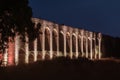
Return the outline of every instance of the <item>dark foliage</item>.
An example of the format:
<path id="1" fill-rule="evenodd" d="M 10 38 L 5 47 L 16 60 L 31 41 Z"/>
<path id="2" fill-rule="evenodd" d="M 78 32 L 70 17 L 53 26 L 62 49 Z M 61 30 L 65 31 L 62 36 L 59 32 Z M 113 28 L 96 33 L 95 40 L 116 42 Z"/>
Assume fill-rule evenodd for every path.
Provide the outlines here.
<path id="1" fill-rule="evenodd" d="M 31 20 L 32 14 L 32 10 L 28 5 L 28 0 L 0 0 L 0 33 L 2 33 L 2 41 L 6 41 L 7 43 L 8 37 L 14 37 L 16 32 L 17 32 L 23 36 L 23 38 L 25 34 L 25 30 L 27 32 L 30 39 L 31 40 L 32 40 L 36 37 L 35 32 L 38 32 L 36 31 L 38 30 L 34 29 L 33 24 Z"/>
<path id="2" fill-rule="evenodd" d="M 103 35 L 102 38 L 102 53 L 103 57 L 111 57 L 120 58 L 120 38 L 116 37 L 117 38 L 106 35 Z"/>

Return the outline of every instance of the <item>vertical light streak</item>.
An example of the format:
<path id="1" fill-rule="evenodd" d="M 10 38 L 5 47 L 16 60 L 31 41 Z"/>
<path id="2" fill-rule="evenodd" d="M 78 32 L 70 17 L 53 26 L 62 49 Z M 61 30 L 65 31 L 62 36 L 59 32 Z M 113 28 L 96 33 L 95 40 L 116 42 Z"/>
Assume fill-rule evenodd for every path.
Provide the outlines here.
<path id="1" fill-rule="evenodd" d="M 101 59 L 101 54 L 102 56 L 101 51 L 101 36 L 102 36 L 100 32 L 98 35 L 98 39 L 99 51 L 99 59 Z"/>
<path id="2" fill-rule="evenodd" d="M 71 60 L 73 56 L 72 49 L 72 35 L 70 35 L 70 56 Z"/>
<path id="3" fill-rule="evenodd" d="M 27 33 L 25 35 L 25 63 L 29 63 L 29 39 Z"/>
<path id="4" fill-rule="evenodd" d="M 53 36 L 52 35 L 52 31 L 50 31 L 50 59 L 54 58 L 53 57 L 53 47 L 52 42 Z"/>
<path id="5" fill-rule="evenodd" d="M 3 58 L 3 65 L 6 66 L 7 66 L 8 60 L 8 50 L 6 46 L 5 48 Z"/>
<path id="6" fill-rule="evenodd" d="M 59 54 L 59 36 L 57 31 L 57 57 L 61 56 Z"/>
<path id="7" fill-rule="evenodd" d="M 66 34 L 64 34 L 64 57 L 66 57 L 67 56 L 66 51 Z"/>
<path id="8" fill-rule="evenodd" d="M 78 58 L 78 36 L 76 34 L 76 58 Z"/>
<path id="9" fill-rule="evenodd" d="M 92 59 L 93 58 L 93 54 L 91 53 L 93 53 L 92 48 L 92 32 L 90 32 L 90 58 Z"/>
<path id="10" fill-rule="evenodd" d="M 86 32 L 86 58 L 88 58 L 88 32 Z"/>
<path id="11" fill-rule="evenodd" d="M 37 61 L 37 53 L 38 55 L 37 50 L 37 37 L 34 41 L 34 61 Z"/>
<path id="12" fill-rule="evenodd" d="M 46 59 L 45 58 L 45 30 L 43 30 L 42 41 L 42 60 Z"/>
<path id="13" fill-rule="evenodd" d="M 15 47 L 14 42 L 11 41 L 9 37 L 8 48 L 8 65 L 11 66 L 9 65 L 14 65 L 14 51 Z"/>
<path id="14" fill-rule="evenodd" d="M 20 35 L 17 35 L 16 33 L 15 40 L 15 64 L 18 65 L 19 61 L 19 52 L 20 40 Z"/>
<path id="15" fill-rule="evenodd" d="M 81 46 L 82 58 L 84 56 L 83 47 L 83 41 L 84 35 L 84 31 L 82 29 L 81 34 Z"/>

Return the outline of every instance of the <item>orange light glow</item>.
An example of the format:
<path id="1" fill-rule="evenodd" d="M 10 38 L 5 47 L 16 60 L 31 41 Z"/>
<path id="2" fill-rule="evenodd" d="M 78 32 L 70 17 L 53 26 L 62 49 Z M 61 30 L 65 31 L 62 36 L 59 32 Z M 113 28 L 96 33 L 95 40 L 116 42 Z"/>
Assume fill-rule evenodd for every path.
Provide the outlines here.
<path id="1" fill-rule="evenodd" d="M 9 42 L 8 45 L 9 46 L 8 49 L 8 65 L 14 65 L 14 48 L 15 46 L 13 42 Z"/>

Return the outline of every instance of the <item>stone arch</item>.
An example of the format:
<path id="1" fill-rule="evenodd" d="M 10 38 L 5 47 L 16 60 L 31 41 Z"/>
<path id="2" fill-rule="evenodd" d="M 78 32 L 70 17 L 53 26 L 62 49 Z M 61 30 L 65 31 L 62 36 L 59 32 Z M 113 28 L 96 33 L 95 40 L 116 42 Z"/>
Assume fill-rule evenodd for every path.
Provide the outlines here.
<path id="1" fill-rule="evenodd" d="M 86 33 L 84 31 L 83 43 L 83 47 L 84 57 L 86 53 Z"/>
<path id="2" fill-rule="evenodd" d="M 34 41 L 30 41 L 32 42 L 29 42 L 29 50 L 32 51 L 34 50 Z"/>
<path id="3" fill-rule="evenodd" d="M 38 61 L 42 59 L 42 56 L 40 51 L 37 56 L 37 59 Z"/>
<path id="4" fill-rule="evenodd" d="M 72 50 L 74 54 L 76 51 L 76 34 L 74 32 L 72 35 L 72 47 L 73 45 Z"/>
<path id="5" fill-rule="evenodd" d="M 67 32 L 66 35 L 66 49 L 67 53 L 70 53 L 70 32 Z"/>
<path id="6" fill-rule="evenodd" d="M 45 27 L 45 50 L 50 51 L 50 29 L 47 27 Z"/>
<path id="7" fill-rule="evenodd" d="M 53 36 L 53 51 L 57 51 L 57 41 L 58 33 L 56 29 L 53 29 L 52 36 L 53 34 L 52 38 Z"/>
<path id="8" fill-rule="evenodd" d="M 40 29 L 41 28 L 41 24 L 38 22 L 36 26 L 37 29 Z"/>
<path id="9" fill-rule="evenodd" d="M 44 32 L 42 31 L 44 31 L 43 28 L 40 28 L 39 32 L 40 32 L 38 40 L 38 45 L 37 46 L 39 51 L 42 51 L 42 42 L 43 34 Z"/>
<path id="10" fill-rule="evenodd" d="M 90 32 L 88 32 L 88 52 L 90 55 Z"/>
<path id="11" fill-rule="evenodd" d="M 81 35 L 79 33 L 78 38 L 78 51 L 80 55 L 82 55 L 81 48 Z"/>
<path id="12" fill-rule="evenodd" d="M 31 52 L 29 55 L 29 63 L 33 63 L 34 61 L 34 52 Z"/>
<path id="13" fill-rule="evenodd" d="M 60 31 L 59 36 L 59 47 L 60 53 L 61 51 L 63 55 L 64 51 L 64 32 L 62 31 Z"/>
<path id="14" fill-rule="evenodd" d="M 19 53 L 18 60 L 19 60 L 18 63 L 20 64 L 24 64 L 25 62 L 25 51 L 24 46 L 19 49 Z"/>
<path id="15" fill-rule="evenodd" d="M 39 35 L 39 38 L 36 40 L 38 40 L 37 44 L 38 42 L 37 49 L 38 47 L 38 51 L 42 51 L 42 36 L 44 35 Z"/>

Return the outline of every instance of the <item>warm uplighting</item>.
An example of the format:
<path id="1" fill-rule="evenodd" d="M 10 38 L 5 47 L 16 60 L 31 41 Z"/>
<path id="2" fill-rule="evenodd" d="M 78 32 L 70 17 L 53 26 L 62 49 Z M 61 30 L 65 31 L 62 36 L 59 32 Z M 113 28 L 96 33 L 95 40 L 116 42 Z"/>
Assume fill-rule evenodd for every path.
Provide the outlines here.
<path id="1" fill-rule="evenodd" d="M 34 61 L 37 61 L 37 53 L 38 55 L 37 50 L 37 39 L 35 39 L 34 42 Z"/>
<path id="2" fill-rule="evenodd" d="M 19 34 L 17 32 L 13 41 L 12 39 L 5 45 L 8 45 L 8 47 L 5 47 L 4 53 L 3 56 L 3 64 L 4 66 L 9 65 L 13 65 L 15 63 L 17 66 L 21 61 L 23 62 L 20 58 L 21 57 L 20 54 L 23 55 L 22 58 L 24 60 L 24 63 L 28 63 L 27 64 L 32 61 L 32 62 L 36 62 L 38 60 L 45 60 L 46 58 L 49 59 L 53 59 L 54 57 L 58 57 L 62 56 L 67 57 L 67 56 L 71 58 L 71 59 L 75 58 L 82 57 L 90 58 L 91 60 L 96 59 L 101 59 L 101 54 L 102 56 L 101 50 L 101 46 L 102 34 L 100 33 L 96 33 L 88 31 L 86 31 L 82 29 L 73 28 L 69 27 L 63 25 L 61 29 L 59 31 L 59 27 L 56 28 L 52 26 L 55 23 L 48 22 L 43 20 L 43 24 L 41 29 L 41 33 L 39 37 L 38 37 L 32 42 L 33 44 L 34 49 L 31 52 L 30 46 L 29 37 L 26 31 L 25 34 L 25 42 L 21 42 L 22 40 L 20 38 L 21 35 L 17 35 Z M 39 23 L 39 19 L 34 21 L 38 21 L 38 22 L 36 22 L 35 26 Z M 55 39 L 54 38 L 53 34 L 57 35 L 55 37 L 57 39 Z M 47 30 L 49 34 L 46 34 L 46 30 Z M 38 56 L 39 54 L 41 59 L 38 58 Z M 46 49 L 46 47 L 49 47 L 49 49 Z M 61 34 L 63 36 L 58 36 Z M 63 42 L 60 42 L 60 38 L 61 40 Z M 70 36 L 69 37 L 69 38 L 66 37 Z M 53 45 L 56 44 L 56 46 Z M 39 45 L 40 47 L 40 48 L 38 47 Z M 53 48 L 56 47 L 56 49 Z M 32 58 L 31 56 L 32 54 Z M 46 40 L 47 39 L 49 40 Z M 23 45 L 25 46 L 22 46 Z"/>
<path id="3" fill-rule="evenodd" d="M 29 63 L 29 39 L 26 33 L 25 35 L 25 63 Z"/>
<path id="4" fill-rule="evenodd" d="M 8 65 L 13 65 L 14 63 L 14 48 L 15 50 L 14 46 L 15 48 L 14 42 L 10 41 L 8 43 Z"/>
<path id="5" fill-rule="evenodd" d="M 19 61 L 19 54 L 20 42 L 20 35 L 17 35 L 16 33 L 15 40 L 15 64 L 18 65 Z"/>

